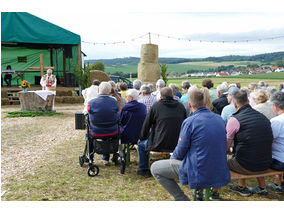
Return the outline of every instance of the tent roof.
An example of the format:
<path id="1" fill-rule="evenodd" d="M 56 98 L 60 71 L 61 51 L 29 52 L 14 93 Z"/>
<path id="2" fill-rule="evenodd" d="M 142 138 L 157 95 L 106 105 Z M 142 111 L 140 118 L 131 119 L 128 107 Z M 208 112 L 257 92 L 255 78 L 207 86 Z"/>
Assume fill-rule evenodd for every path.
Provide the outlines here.
<path id="1" fill-rule="evenodd" d="M 81 43 L 81 39 L 80 36 L 67 30 L 44 20 L 28 13 L 24 12 L 1 12 L 1 41 L 4 42 L 30 43 L 51 44 L 64 44 L 77 45 Z"/>

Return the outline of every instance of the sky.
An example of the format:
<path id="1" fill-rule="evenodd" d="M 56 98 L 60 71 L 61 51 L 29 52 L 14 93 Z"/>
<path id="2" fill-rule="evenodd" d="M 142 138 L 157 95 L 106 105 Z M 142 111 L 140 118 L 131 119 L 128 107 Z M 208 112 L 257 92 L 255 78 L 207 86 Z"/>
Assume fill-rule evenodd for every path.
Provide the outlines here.
<path id="1" fill-rule="evenodd" d="M 265 4 L 258 1 L 202 1 L 184 1 L 180 0 L 170 1 L 122 1 L 85 1 L 75 1 L 71 0 L 67 2 L 57 1 L 40 2 L 27 0 L 25 4 L 16 4 L 16 8 L 13 0 L 6 3 L 4 11 L 25 11 L 82 36 L 82 51 L 88 56 L 84 59 L 106 59 L 128 57 L 140 57 L 141 44 L 149 43 L 149 37 L 147 33 L 151 32 L 151 43 L 159 45 L 159 57 L 169 57 L 202 58 L 212 56 L 239 55 L 253 55 L 273 52 L 284 51 L 284 13 L 280 9 L 284 7 L 280 1 L 272 0 Z M 123 43 L 109 44 L 109 43 L 125 41 Z M 266 39 L 279 37 L 283 38 L 273 39 Z M 145 37 L 137 38 L 143 35 Z"/>

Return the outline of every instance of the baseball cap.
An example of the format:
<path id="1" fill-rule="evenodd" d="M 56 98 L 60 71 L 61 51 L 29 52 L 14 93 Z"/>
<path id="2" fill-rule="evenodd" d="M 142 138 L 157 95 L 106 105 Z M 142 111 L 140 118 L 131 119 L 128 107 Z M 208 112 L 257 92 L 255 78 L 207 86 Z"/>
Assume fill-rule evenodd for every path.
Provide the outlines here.
<path id="1" fill-rule="evenodd" d="M 228 94 L 232 95 L 237 91 L 239 91 L 239 88 L 235 86 L 233 86 L 229 88 L 228 92 L 227 92 L 223 94 Z"/>

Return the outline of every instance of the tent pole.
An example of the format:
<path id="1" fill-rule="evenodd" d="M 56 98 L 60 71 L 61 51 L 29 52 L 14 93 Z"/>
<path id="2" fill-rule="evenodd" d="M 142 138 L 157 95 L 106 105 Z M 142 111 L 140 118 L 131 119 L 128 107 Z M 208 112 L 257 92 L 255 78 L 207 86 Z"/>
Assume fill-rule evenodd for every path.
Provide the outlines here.
<path id="1" fill-rule="evenodd" d="M 44 74 L 44 70 L 43 61 L 43 54 L 40 54 L 40 64 L 41 78 Z"/>
<path id="2" fill-rule="evenodd" d="M 79 44 L 78 47 L 78 72 L 81 73 L 82 72 L 81 67 L 81 44 Z M 78 82 L 79 86 L 79 94 L 81 97 L 81 92 L 82 88 L 81 84 L 81 80 L 80 78 Z"/>
<path id="3" fill-rule="evenodd" d="M 66 55 L 64 47 L 63 49 L 63 73 L 64 85 L 65 83 L 65 79 L 66 75 L 65 77 L 66 71 Z"/>

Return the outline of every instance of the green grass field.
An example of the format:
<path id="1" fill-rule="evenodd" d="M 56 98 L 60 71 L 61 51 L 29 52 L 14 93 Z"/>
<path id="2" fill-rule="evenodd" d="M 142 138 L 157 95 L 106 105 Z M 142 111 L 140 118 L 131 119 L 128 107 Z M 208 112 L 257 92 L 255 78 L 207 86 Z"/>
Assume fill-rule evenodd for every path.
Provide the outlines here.
<path id="1" fill-rule="evenodd" d="M 189 70 L 193 70 L 198 71 L 207 70 L 211 68 L 216 68 L 219 66 L 226 66 L 233 65 L 237 67 L 238 66 L 245 66 L 249 64 L 256 64 L 260 65 L 261 63 L 257 61 L 243 61 L 223 62 L 217 62 L 205 61 L 203 62 L 190 62 L 178 64 L 168 64 L 168 74 L 175 73 L 185 73 Z M 108 73 L 120 72 L 129 73 L 136 73 L 137 71 L 137 65 L 114 65 L 112 66 L 105 66 L 105 71 Z"/>
<path id="2" fill-rule="evenodd" d="M 280 83 L 284 83 L 284 72 L 279 72 L 281 73 L 266 73 L 262 74 L 246 75 L 237 76 L 217 77 L 208 77 L 213 81 L 215 89 L 219 84 L 220 84 L 225 81 L 229 84 L 232 83 L 240 82 L 241 86 L 245 86 L 247 87 L 250 83 L 254 82 L 257 83 L 260 81 L 264 81 L 270 85 L 268 86 L 274 86 L 278 89 L 279 89 L 279 85 Z M 190 77 L 186 78 L 169 78 L 168 84 L 171 83 L 175 83 L 181 86 L 182 81 L 187 80 L 192 84 L 196 84 L 200 86 L 202 85 L 202 81 L 207 77 Z"/>

